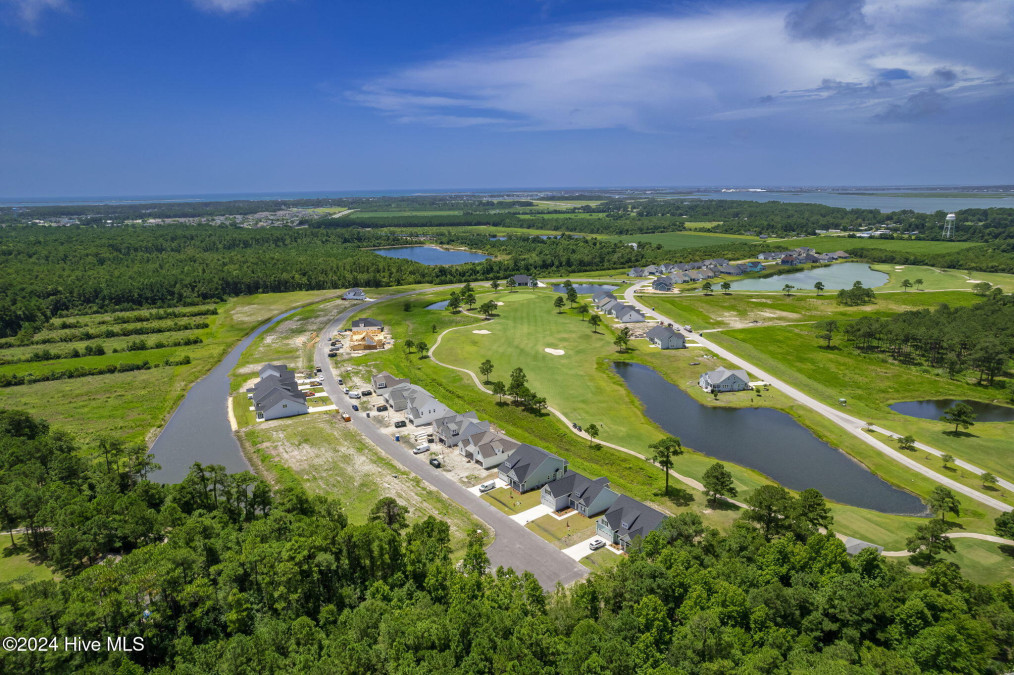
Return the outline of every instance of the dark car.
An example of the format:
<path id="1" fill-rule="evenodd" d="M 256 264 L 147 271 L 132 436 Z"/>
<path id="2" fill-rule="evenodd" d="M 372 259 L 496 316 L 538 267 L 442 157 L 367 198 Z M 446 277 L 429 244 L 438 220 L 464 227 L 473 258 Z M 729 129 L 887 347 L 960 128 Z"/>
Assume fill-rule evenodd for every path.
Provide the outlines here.
<path id="1" fill-rule="evenodd" d="M 376 411 L 379 412 L 384 412 L 388 410 L 388 406 L 386 405 L 380 405 L 376 407 Z"/>
<path id="2" fill-rule="evenodd" d="M 371 396 L 373 392 L 369 389 L 365 389 L 360 392 L 360 395 L 364 397 Z"/>
<path id="3" fill-rule="evenodd" d="M 353 411 L 359 411 L 359 409 L 358 405 L 353 404 L 352 407 Z"/>
<path id="4" fill-rule="evenodd" d="M 404 421 L 397 421 L 393 424 L 395 428 L 403 428 L 407 426 L 407 423 Z"/>
<path id="5" fill-rule="evenodd" d="M 434 457 L 429 460 L 429 464 L 435 468 L 441 468 L 441 463 L 439 459 Z"/>

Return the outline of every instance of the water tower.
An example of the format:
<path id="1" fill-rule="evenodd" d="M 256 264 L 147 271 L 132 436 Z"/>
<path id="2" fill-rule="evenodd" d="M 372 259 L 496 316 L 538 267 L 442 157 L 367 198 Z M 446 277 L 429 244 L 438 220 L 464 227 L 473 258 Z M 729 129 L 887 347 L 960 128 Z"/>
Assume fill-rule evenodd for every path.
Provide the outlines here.
<path id="1" fill-rule="evenodd" d="M 948 239 L 953 239 L 953 233 L 956 217 L 955 213 L 950 213 L 946 216 L 945 220 L 943 232 L 943 238 Z"/>

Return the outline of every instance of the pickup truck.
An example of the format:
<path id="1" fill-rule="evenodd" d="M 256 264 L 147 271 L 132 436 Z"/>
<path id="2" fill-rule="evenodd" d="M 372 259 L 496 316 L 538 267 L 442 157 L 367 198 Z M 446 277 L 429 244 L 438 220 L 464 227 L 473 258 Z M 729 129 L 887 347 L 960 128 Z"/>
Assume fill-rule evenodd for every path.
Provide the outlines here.
<path id="1" fill-rule="evenodd" d="M 404 428 L 408 425 L 406 421 L 397 421 L 393 424 L 395 428 Z"/>

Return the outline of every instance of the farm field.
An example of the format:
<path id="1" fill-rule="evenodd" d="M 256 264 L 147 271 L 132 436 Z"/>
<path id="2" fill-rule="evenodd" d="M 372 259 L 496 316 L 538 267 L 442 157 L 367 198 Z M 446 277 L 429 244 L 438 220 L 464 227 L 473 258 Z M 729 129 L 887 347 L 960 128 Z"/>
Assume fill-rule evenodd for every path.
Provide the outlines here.
<path id="1" fill-rule="evenodd" d="M 452 326 L 462 327 L 445 335 L 434 352 L 438 360 L 475 371 L 482 360 L 489 357 L 496 366 L 491 379 L 507 379 L 511 367 L 524 367 L 530 387 L 573 420 L 584 425 L 594 421 L 602 428 L 600 439 L 647 454 L 647 444 L 665 434 L 640 413 L 640 404 L 608 368 L 607 360 L 627 358 L 646 362 L 676 384 L 696 380 L 701 367 L 689 365 L 693 357 L 686 351 L 676 354 L 646 349 L 636 340 L 634 353 L 621 358 L 606 335 L 593 336 L 589 325 L 570 313 L 557 315 L 551 304 L 554 293 L 524 290 L 515 293 L 501 292 L 494 297 L 503 304 L 501 317 L 492 322 L 432 310 L 420 312 L 418 307 L 441 297 L 436 293 L 417 298 L 408 313 L 397 303 L 378 304 L 368 313 L 394 327 L 396 340 L 423 339 L 432 347 L 436 336 Z M 608 476 L 617 490 L 656 504 L 671 514 L 687 508 L 700 512 L 704 501 L 698 493 L 690 504 L 662 499 L 660 471 L 648 463 L 605 446 L 594 449 L 551 416 L 536 417 L 512 406 L 497 405 L 495 397 L 479 392 L 469 377 L 398 348 L 361 359 L 373 363 L 364 372 L 385 369 L 427 388 L 443 402 L 458 411 L 475 410 L 481 418 L 491 419 L 513 437 L 563 454 L 575 470 L 592 477 Z M 763 403 L 788 411 L 822 438 L 848 451 L 880 476 L 919 494 L 928 494 L 934 484 L 891 461 L 811 411 L 796 406 L 776 392 L 764 392 Z M 836 504 L 831 507 L 844 532 L 869 541 L 887 531 L 899 546 L 922 519 L 887 515 Z M 991 532 L 994 513 L 964 499 L 962 525 L 969 531 Z M 699 479 L 714 460 L 690 451 L 676 460 L 676 472 Z M 742 495 L 768 480 L 759 473 L 729 464 Z M 722 405 L 756 405 L 748 393 L 743 398 L 723 397 Z M 705 515 L 726 526 L 736 514 L 720 511 Z M 565 356 L 552 356 L 543 352 L 544 347 L 563 348 Z M 703 392 L 688 386 L 688 393 L 706 404 Z M 471 333 L 478 328 L 491 331 L 484 335 Z"/>
<path id="2" fill-rule="evenodd" d="M 996 423 L 976 424 L 966 435 L 954 436 L 946 433 L 949 427 L 938 421 L 911 418 L 889 410 L 888 405 L 894 402 L 932 398 L 971 399 L 989 401 L 1001 397 L 999 389 L 993 390 L 937 374 L 931 370 L 893 363 L 879 356 L 856 353 L 850 348 L 824 350 L 806 326 L 769 326 L 708 333 L 710 339 L 827 404 L 833 405 L 841 398 L 845 398 L 850 413 L 899 433 L 913 435 L 917 440 L 988 470 L 1006 479 L 1014 479 L 1014 448 L 1009 441 L 1014 435 L 1014 423 Z M 954 467 L 948 474 L 980 490 L 979 480 Z M 942 470 L 939 458 L 926 459 L 925 453 L 916 452 L 912 455 L 937 471 Z M 1010 494 L 994 495 L 1010 501 Z"/>
<path id="3" fill-rule="evenodd" d="M 155 429 L 161 425 L 192 384 L 212 368 L 235 343 L 261 323 L 291 307 L 334 295 L 337 291 L 308 291 L 240 297 L 217 305 L 218 314 L 199 318 L 210 323 L 205 329 L 134 336 L 149 341 L 194 335 L 201 337 L 203 343 L 163 349 L 120 353 L 58 360 L 50 362 L 22 363 L 0 366 L 0 372 L 25 372 L 28 365 L 33 372 L 115 363 L 137 363 L 146 359 L 160 366 L 147 369 L 50 381 L 0 388 L 0 406 L 24 410 L 45 419 L 55 426 L 71 429 L 84 439 L 105 435 L 141 443 Z M 104 338 L 78 343 L 59 343 L 43 346 L 60 351 L 98 342 L 106 344 Z M 190 363 L 172 366 L 161 365 L 166 357 L 176 362 L 186 356 L 190 358 Z M 80 317 L 83 322 L 94 320 Z M 136 309 L 125 314 L 137 314 Z"/>
<path id="4" fill-rule="evenodd" d="M 392 497 L 409 509 L 408 520 L 412 524 L 431 516 L 449 522 L 451 530 L 451 546 L 455 558 L 463 555 L 467 541 L 467 532 L 482 528 L 482 524 L 460 507 L 426 484 L 421 479 L 397 465 L 334 414 L 320 414 L 265 422 L 241 430 L 242 441 L 256 461 L 276 484 L 296 480 L 309 492 L 338 498 L 351 523 L 365 523 L 374 504 L 383 497 Z"/>

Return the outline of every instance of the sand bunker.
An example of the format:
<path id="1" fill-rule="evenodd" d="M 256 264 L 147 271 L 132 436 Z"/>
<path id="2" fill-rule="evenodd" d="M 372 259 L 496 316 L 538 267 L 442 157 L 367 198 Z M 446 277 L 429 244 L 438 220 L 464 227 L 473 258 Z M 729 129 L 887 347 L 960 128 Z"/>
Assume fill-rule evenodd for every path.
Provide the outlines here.
<path id="1" fill-rule="evenodd" d="M 501 306 L 505 304 L 503 301 L 499 301 L 495 303 L 499 306 Z"/>
<path id="2" fill-rule="evenodd" d="M 982 281 L 981 280 L 969 279 L 965 281 L 967 282 L 965 283 L 982 283 Z"/>
<path id="3" fill-rule="evenodd" d="M 549 348 L 545 348 L 545 352 L 550 354 L 553 355 L 561 355 L 565 354 L 564 350 Z"/>
<path id="4" fill-rule="evenodd" d="M 491 333 L 491 331 L 485 330 L 473 330 L 472 332 L 475 334 L 485 335 Z"/>

